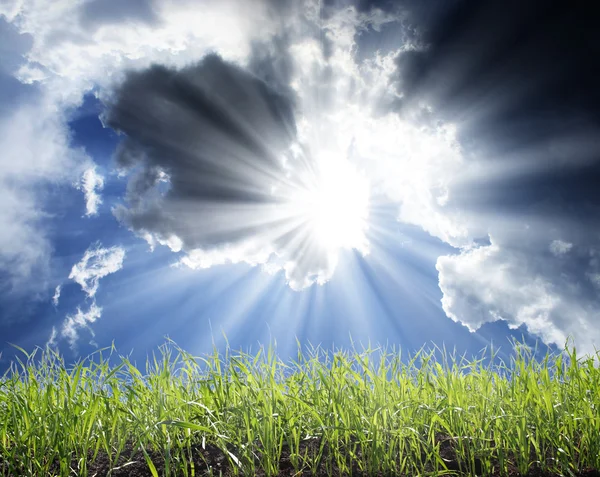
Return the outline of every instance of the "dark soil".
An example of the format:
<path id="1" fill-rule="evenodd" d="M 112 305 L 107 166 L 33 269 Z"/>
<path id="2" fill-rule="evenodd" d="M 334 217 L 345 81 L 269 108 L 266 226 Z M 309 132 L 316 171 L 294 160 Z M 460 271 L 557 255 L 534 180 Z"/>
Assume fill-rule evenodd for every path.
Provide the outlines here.
<path id="1" fill-rule="evenodd" d="M 143 452 L 135 449 L 132 445 L 128 445 L 110 471 L 111 465 L 108 456 L 104 451 L 100 451 L 94 460 L 91 454 L 88 460 L 88 477 L 153 477 Z M 211 475 L 217 477 L 229 477 L 234 475 L 234 468 L 222 449 L 207 443 L 203 448 L 200 444 L 191 446 L 191 459 L 187 459 L 188 474 L 202 477 Z M 325 443 L 323 457 L 315 474 L 308 468 L 301 471 L 295 471 L 291 461 L 289 448 L 284 444 L 279 466 L 279 476 L 294 477 L 306 477 L 314 475 L 321 477 L 329 475 L 325 461 L 328 453 L 328 447 Z M 440 455 L 444 461 L 449 471 L 448 475 L 467 475 L 460 469 L 465 469 L 465 465 L 457 461 L 452 440 L 442 436 L 438 436 L 437 440 L 440 445 Z M 156 451 L 146 450 L 155 467 L 159 476 L 165 475 L 166 468 L 164 454 Z M 318 438 L 301 442 L 300 447 L 300 454 L 317 455 L 320 445 Z M 532 467 L 526 477 L 560 477 L 560 474 L 543 472 L 538 468 Z M 573 477 L 600 477 L 600 471 L 593 469 L 589 469 L 571 475 Z M 509 477 L 523 477 L 513 465 L 509 470 Z M 352 473 L 353 476 L 367 476 L 367 472 L 361 472 L 355 463 Z M 338 476 L 343 475 L 334 463 L 329 469 L 333 471 L 333 475 Z M 481 471 L 481 464 L 476 458 L 475 469 L 478 475 Z M 396 474 L 377 473 L 378 477 L 392 476 Z M 171 467 L 181 469 L 181 463 L 174 462 Z M 262 470 L 258 470 L 255 475 L 262 477 L 266 476 Z M 492 477 L 500 476 L 497 465 Z M 72 461 L 72 468 L 77 470 L 77 461 Z M 59 467 L 57 465 L 53 473 L 58 474 Z M 2 470 L 2 459 L 0 455 L 0 470 Z M 72 475 L 77 475 L 74 471 Z"/>

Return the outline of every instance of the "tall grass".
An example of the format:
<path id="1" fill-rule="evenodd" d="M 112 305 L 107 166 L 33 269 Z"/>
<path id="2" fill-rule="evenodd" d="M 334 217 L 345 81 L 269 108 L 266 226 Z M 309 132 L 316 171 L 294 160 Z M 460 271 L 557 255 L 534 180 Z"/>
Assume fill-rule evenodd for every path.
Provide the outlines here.
<path id="1" fill-rule="evenodd" d="M 237 475 L 253 475 L 260 470 L 267 475 L 277 475 L 284 448 L 295 471 L 356 474 L 439 475 L 452 473 L 471 475 L 526 473 L 533 467 L 569 476 L 585 468 L 600 468 L 600 372 L 593 357 L 579 359 L 574 348 L 538 361 L 527 348 L 519 347 L 510 363 L 459 358 L 423 349 L 410 359 L 403 359 L 399 353 L 380 350 L 375 359 L 373 350 L 326 353 L 318 349 L 298 354 L 297 360 L 286 364 L 278 359 L 272 347 L 260 349 L 255 356 L 229 350 L 201 358 L 195 358 L 168 341 L 148 362 L 144 374 L 126 357 L 117 357 L 114 348 L 102 350 L 72 366 L 66 366 L 63 358 L 50 348 L 28 355 L 25 350 L 0 382 L 0 476 L 87 475 L 87 469 L 101 453 L 109 456 L 113 464 L 132 449 L 144 452 L 150 471 L 158 475 L 150 453 L 160 452 L 165 475 L 207 475 L 212 469 L 189 466 L 196 445 L 213 443 L 223 451 Z M 305 445 L 308 441 L 314 443 L 311 452 Z"/>

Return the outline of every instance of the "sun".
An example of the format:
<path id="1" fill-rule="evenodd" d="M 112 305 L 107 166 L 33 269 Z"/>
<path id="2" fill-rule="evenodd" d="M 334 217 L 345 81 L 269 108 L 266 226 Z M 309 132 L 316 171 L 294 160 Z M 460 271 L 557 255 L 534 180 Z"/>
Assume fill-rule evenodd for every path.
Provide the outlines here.
<path id="1" fill-rule="evenodd" d="M 340 249 L 357 249 L 364 254 L 368 253 L 368 242 L 366 236 L 366 232 L 368 228 L 370 187 L 367 179 L 357 171 L 353 164 L 344 158 L 332 156 L 326 156 L 316 161 L 316 168 L 310 179 L 306 184 L 293 198 L 295 211 L 301 218 L 311 237 L 317 244 L 328 252 L 336 252 Z"/>

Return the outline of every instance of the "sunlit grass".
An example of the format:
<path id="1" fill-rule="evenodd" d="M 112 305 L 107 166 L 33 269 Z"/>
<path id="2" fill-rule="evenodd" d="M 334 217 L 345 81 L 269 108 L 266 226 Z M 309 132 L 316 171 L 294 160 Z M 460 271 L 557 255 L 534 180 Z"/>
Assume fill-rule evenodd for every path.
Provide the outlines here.
<path id="1" fill-rule="evenodd" d="M 450 475 L 526 474 L 533 467 L 567 476 L 588 468 L 600 468 L 600 372 L 593 357 L 577 358 L 574 348 L 538 361 L 526 347 L 518 347 L 511 363 L 480 359 L 460 359 L 437 350 L 422 350 L 409 359 L 394 351 L 328 352 L 313 348 L 289 364 L 279 361 L 272 346 L 253 355 L 228 350 L 201 358 L 195 358 L 168 341 L 148 362 L 143 374 L 125 357 L 118 357 L 113 348 L 102 350 L 70 367 L 50 348 L 28 356 L 25 351 L 0 382 L 0 476 L 85 475 L 99 454 L 108 455 L 116 467 L 119 456 L 129 458 L 133 451 L 142 451 L 150 472 L 159 475 L 151 456 L 160 454 L 165 475 L 219 475 L 214 469 L 190 465 L 192 452 L 211 443 L 222 450 L 236 475 L 253 475 L 260 470 L 267 475 L 278 475 L 281 454 L 285 449 L 296 472 L 337 474 Z"/>

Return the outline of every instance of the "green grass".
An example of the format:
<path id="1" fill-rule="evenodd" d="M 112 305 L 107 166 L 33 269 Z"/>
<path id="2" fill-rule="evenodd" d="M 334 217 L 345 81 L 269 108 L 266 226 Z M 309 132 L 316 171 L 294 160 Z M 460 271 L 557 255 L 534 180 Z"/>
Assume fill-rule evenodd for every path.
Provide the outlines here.
<path id="1" fill-rule="evenodd" d="M 211 443 L 223 450 L 238 475 L 254 475 L 260 468 L 267 475 L 278 475 L 280 455 L 285 447 L 295 470 L 355 473 L 406 475 L 445 475 L 452 472 L 467 475 L 508 474 L 512 469 L 524 474 L 533 467 L 567 476 L 584 469 L 600 468 L 600 372 L 593 357 L 578 358 L 574 349 L 536 361 L 525 347 L 518 347 L 511 363 L 484 364 L 484 359 L 458 359 L 436 350 L 422 350 L 408 360 L 395 351 L 330 352 L 313 349 L 287 365 L 279 360 L 271 346 L 253 355 L 230 352 L 196 359 L 169 341 L 148 362 L 143 374 L 125 357 L 117 357 L 114 348 L 104 349 L 68 368 L 60 356 L 50 349 L 22 355 L 0 382 L 0 476 L 87 475 L 87 470 L 101 452 L 107 454 L 114 463 L 131 447 L 143 451 L 152 472 L 151 452 L 162 454 L 164 475 L 205 475 L 206 469 L 188 466 L 193 445 Z M 443 449 L 451 448 L 458 467 L 452 467 Z M 310 454 L 302 444 L 312 440 L 319 443 Z"/>

